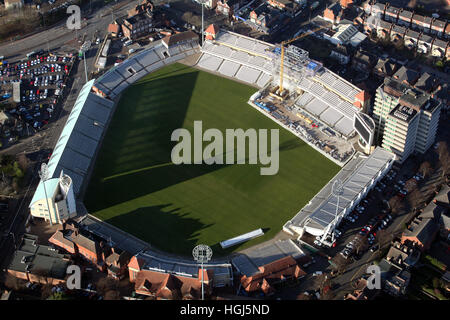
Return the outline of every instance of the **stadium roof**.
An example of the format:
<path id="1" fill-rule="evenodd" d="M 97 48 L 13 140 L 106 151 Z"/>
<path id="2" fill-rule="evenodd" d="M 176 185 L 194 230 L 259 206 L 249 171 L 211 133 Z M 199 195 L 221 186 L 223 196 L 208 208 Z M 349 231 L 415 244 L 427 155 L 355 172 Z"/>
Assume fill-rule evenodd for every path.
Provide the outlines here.
<path id="1" fill-rule="evenodd" d="M 44 184 L 40 182 L 34 194 L 29 206 L 30 207 L 37 201 L 41 199 L 46 199 L 45 194 L 46 192 L 48 197 L 52 197 L 54 194 L 59 182 L 59 178 L 53 178 L 45 181 L 45 191 L 44 188 Z"/>
<path id="2" fill-rule="evenodd" d="M 358 198 L 361 194 L 368 190 L 380 173 L 388 167 L 390 162 L 394 161 L 395 155 L 383 148 L 377 147 L 373 153 L 367 157 L 360 156 L 354 158 L 342 168 L 342 170 L 304 207 L 300 211 L 291 221 L 287 223 L 286 227 L 302 228 L 306 226 L 323 232 L 334 220 L 336 215 L 337 201 L 337 197 L 332 194 L 332 186 L 338 178 L 343 184 L 343 193 L 339 198 L 339 203 L 338 214 L 342 214 L 345 210 L 350 208 L 353 201 L 353 206 L 357 205 Z"/>
<path id="3" fill-rule="evenodd" d="M 291 239 L 283 241 L 279 240 L 268 245 L 252 249 L 244 254 L 238 255 L 232 259 L 232 263 L 240 273 L 249 277 L 261 271 L 258 268 L 269 264 L 279 260 L 287 256 L 292 256 L 296 260 L 297 260 L 306 254 L 301 249 L 301 248 L 294 243 Z"/>
<path id="4" fill-rule="evenodd" d="M 61 170 L 72 178 L 75 194 L 79 193 L 86 175 L 91 165 L 91 162 L 98 147 L 99 142 L 115 103 L 90 92 L 95 80 L 91 80 L 83 86 L 61 133 L 48 163 L 49 177 L 56 178 L 60 177 Z M 43 187 L 41 180 L 33 198 L 32 203 L 43 197 Z"/>

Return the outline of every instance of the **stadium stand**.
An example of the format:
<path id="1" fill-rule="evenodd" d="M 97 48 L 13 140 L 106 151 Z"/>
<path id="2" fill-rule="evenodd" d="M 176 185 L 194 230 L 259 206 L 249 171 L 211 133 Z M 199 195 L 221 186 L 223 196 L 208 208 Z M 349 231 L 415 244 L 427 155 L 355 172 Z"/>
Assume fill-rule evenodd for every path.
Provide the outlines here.
<path id="1" fill-rule="evenodd" d="M 171 257 L 165 254 L 156 252 L 155 250 L 151 250 L 149 244 L 109 224 L 91 215 L 85 215 L 79 222 L 81 228 L 101 238 L 111 246 L 115 247 L 128 252 L 144 262 L 143 269 L 172 274 L 186 276 L 194 278 L 198 276 L 199 265 L 194 261 L 175 257 Z M 232 279 L 232 271 L 231 264 L 224 261 L 219 260 L 204 264 L 204 268 L 213 271 L 213 275 L 216 287 L 229 284 Z"/>
<path id="2" fill-rule="evenodd" d="M 117 66 L 111 69 L 100 77 L 96 82 L 94 86 L 94 90 L 102 95 L 109 97 L 113 99 L 127 87 L 146 75 L 166 65 L 180 60 L 200 51 L 198 41 L 198 37 L 191 37 L 187 38 L 166 41 L 166 38 L 155 42 L 153 46 L 144 50 L 129 58 Z"/>
<path id="3" fill-rule="evenodd" d="M 329 232 L 329 230 L 334 221 L 336 227 L 342 219 L 357 206 L 359 202 L 391 168 L 395 159 L 394 154 L 378 146 L 373 153 L 367 157 L 360 155 L 356 156 L 344 166 L 338 174 L 318 193 L 314 197 L 300 212 L 283 226 L 283 230 L 291 234 L 295 234 L 302 235 L 304 231 L 316 236 Z M 339 212 L 337 217 L 336 215 L 337 197 L 332 194 L 332 184 L 339 179 L 343 184 L 343 193 L 339 198 Z"/>
<path id="4" fill-rule="evenodd" d="M 267 52 L 273 51 L 273 45 L 237 34 L 227 31 L 220 31 L 214 39 L 206 40 L 202 48 L 202 55 L 198 61 L 197 66 L 212 72 L 217 72 L 221 74 L 256 86 L 262 88 L 267 84 L 271 77 L 273 65 L 271 55 Z"/>
<path id="5" fill-rule="evenodd" d="M 59 177 L 62 170 L 72 178 L 75 194 L 78 194 L 94 157 L 108 120 L 113 111 L 114 103 L 109 100 L 92 93 L 91 90 L 95 80 L 91 80 L 83 86 L 63 129 L 48 163 L 49 174 L 51 178 Z"/>

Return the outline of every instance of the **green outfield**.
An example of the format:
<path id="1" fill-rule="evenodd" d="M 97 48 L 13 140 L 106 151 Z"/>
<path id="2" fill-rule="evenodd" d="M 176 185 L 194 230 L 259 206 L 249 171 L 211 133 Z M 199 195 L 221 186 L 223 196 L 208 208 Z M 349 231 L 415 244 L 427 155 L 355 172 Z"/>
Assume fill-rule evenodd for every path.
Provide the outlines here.
<path id="1" fill-rule="evenodd" d="M 195 245 L 202 243 L 212 246 L 215 256 L 242 249 L 271 238 L 281 231 L 282 225 L 294 215 L 339 171 L 339 167 L 289 132 L 247 104 L 248 99 L 257 89 L 180 64 L 173 64 L 147 76 L 128 88 L 123 94 L 104 139 L 85 197 L 85 204 L 90 213 L 168 252 L 189 255 Z M 228 128 L 280 129 L 280 150 L 278 174 L 271 176 L 260 176 L 260 165 L 175 165 L 171 163 L 171 151 L 176 142 L 171 142 L 171 133 L 178 128 L 185 128 L 192 132 L 194 120 L 203 120 L 203 129 L 216 128 L 224 132 Z M 221 249 L 219 242 L 262 227 L 266 235 L 225 251 Z"/>

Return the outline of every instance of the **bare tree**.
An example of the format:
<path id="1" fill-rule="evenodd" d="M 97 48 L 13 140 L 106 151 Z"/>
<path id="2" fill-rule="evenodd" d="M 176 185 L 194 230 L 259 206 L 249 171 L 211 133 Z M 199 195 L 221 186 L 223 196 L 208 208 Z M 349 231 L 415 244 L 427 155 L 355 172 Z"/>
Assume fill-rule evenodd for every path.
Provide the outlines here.
<path id="1" fill-rule="evenodd" d="M 187 11 L 182 15 L 181 19 L 186 22 L 190 24 L 192 24 L 192 21 L 193 13 L 189 11 Z"/>
<path id="2" fill-rule="evenodd" d="M 397 196 L 393 196 L 389 201 L 389 205 L 391 209 L 391 212 L 395 215 L 399 213 L 403 208 L 403 204 L 401 198 Z"/>
<path id="3" fill-rule="evenodd" d="M 96 284 L 97 292 L 101 295 L 105 296 L 108 291 L 117 291 L 118 289 L 118 281 L 108 277 L 104 277 L 100 279 L 99 279 L 97 283 Z"/>
<path id="4" fill-rule="evenodd" d="M 446 142 L 445 141 L 441 141 L 440 143 L 439 141 L 438 149 L 439 161 L 441 165 L 442 169 L 442 176 L 443 178 L 446 173 L 447 175 L 448 170 L 450 167 L 450 163 L 448 147 Z"/>
<path id="5" fill-rule="evenodd" d="M 388 232 L 384 229 L 378 231 L 376 236 L 380 247 L 381 247 L 387 243 L 388 243 L 393 240 L 393 234 Z"/>
<path id="6" fill-rule="evenodd" d="M 423 175 L 424 178 L 427 177 L 430 172 L 432 168 L 430 162 L 428 161 L 422 162 L 419 168 L 419 172 Z"/>
<path id="7" fill-rule="evenodd" d="M 24 173 L 27 169 L 29 165 L 29 162 L 25 154 L 21 154 L 17 156 L 17 160 L 18 164 Z"/>
<path id="8" fill-rule="evenodd" d="M 418 207 L 422 201 L 422 194 L 418 188 L 416 187 L 409 193 L 408 197 L 408 201 L 414 213 L 416 212 Z"/>

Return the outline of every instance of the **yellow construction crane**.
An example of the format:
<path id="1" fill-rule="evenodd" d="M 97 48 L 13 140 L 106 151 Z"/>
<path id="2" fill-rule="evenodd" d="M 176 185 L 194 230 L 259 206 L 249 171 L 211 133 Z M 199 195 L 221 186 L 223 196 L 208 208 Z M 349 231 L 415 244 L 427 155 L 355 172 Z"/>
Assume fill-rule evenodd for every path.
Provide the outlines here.
<path id="1" fill-rule="evenodd" d="M 279 95 L 281 96 L 283 92 L 283 81 L 284 57 L 285 45 L 286 45 L 300 39 L 310 35 L 324 28 L 322 27 L 318 27 L 314 29 L 300 35 L 291 39 L 282 42 L 281 45 L 281 55 L 280 74 Z"/>

